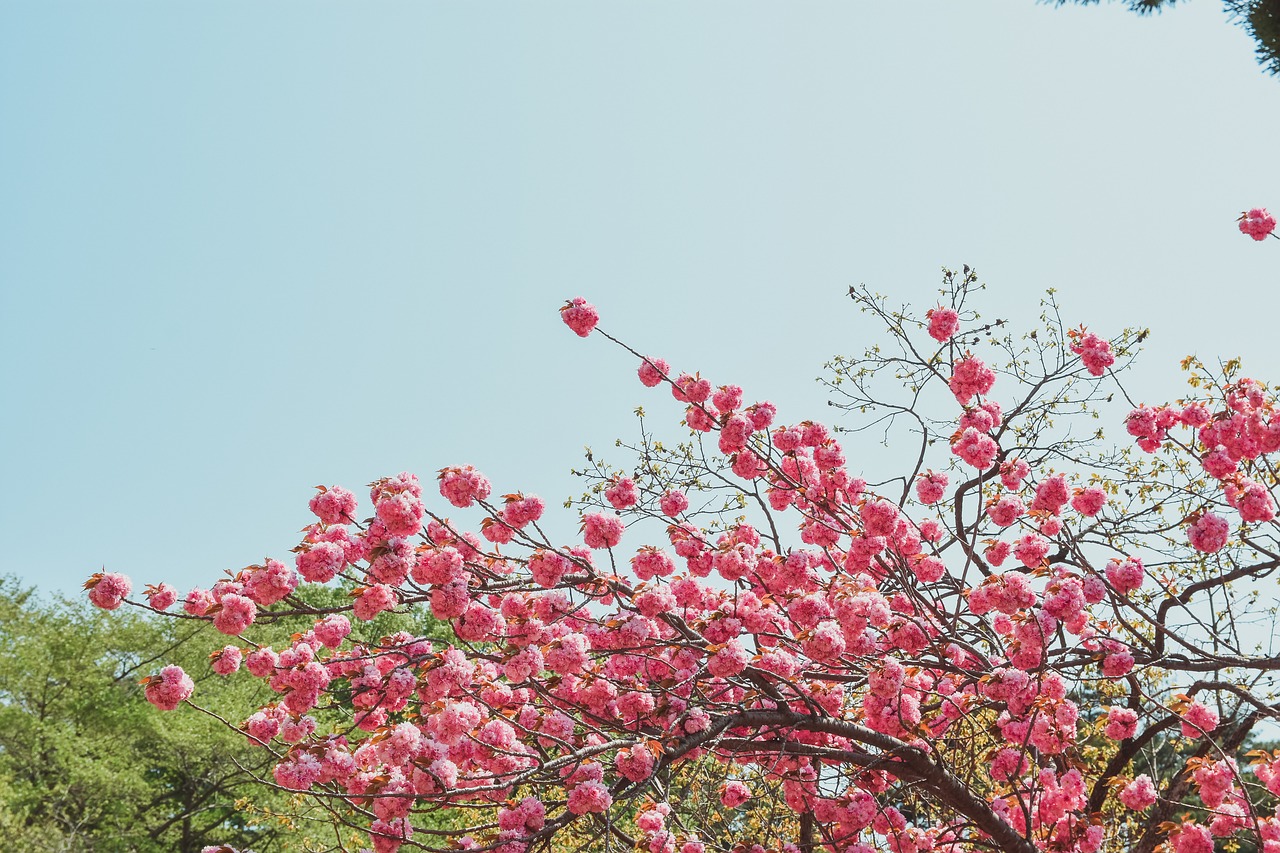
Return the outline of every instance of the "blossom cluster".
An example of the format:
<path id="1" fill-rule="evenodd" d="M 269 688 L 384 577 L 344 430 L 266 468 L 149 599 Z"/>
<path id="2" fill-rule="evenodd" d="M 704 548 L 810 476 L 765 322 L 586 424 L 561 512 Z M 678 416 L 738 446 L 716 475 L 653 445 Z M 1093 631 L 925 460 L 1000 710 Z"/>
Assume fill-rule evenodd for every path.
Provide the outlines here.
<path id="1" fill-rule="evenodd" d="M 1276 218 L 1264 208 L 1253 208 L 1241 214 L 1239 221 L 1239 230 L 1256 241 L 1261 241 L 1272 235 L 1276 228 L 1277 224 Z"/>
<path id="2" fill-rule="evenodd" d="M 1169 439 L 1170 431 L 1180 427 L 1191 431 L 1190 441 L 1198 454 L 1198 464 L 1206 476 L 1218 483 L 1223 502 L 1237 513 L 1242 523 L 1253 524 L 1270 522 L 1276 517 L 1277 507 L 1269 483 L 1250 474 L 1256 466 L 1264 478 L 1271 476 L 1257 464 L 1263 457 L 1280 449 L 1280 409 L 1275 398 L 1256 380 L 1245 378 L 1230 382 L 1223 390 L 1215 412 L 1205 401 L 1195 401 L 1179 406 L 1140 406 L 1130 412 L 1126 420 L 1126 428 L 1143 451 L 1154 453 Z M 1189 518 L 1186 530 L 1188 542 L 1197 552 L 1214 553 L 1225 547 L 1230 539 L 1231 523 L 1221 512 L 1206 508 Z"/>

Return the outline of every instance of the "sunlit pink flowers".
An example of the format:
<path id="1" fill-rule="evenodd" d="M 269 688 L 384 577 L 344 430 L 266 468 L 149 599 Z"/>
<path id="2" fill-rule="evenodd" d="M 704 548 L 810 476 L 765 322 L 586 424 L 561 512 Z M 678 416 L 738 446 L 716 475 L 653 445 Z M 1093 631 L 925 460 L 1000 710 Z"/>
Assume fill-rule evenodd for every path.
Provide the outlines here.
<path id="1" fill-rule="evenodd" d="M 1276 228 L 1277 219 L 1264 208 L 1253 208 L 1241 214 L 1238 222 L 1239 230 L 1256 241 L 1261 241 L 1272 235 Z"/>
<path id="2" fill-rule="evenodd" d="M 599 315 L 596 308 L 581 297 L 575 297 L 569 301 L 560 309 L 563 322 L 571 328 L 579 337 L 587 337 L 599 322 Z"/>
<path id="3" fill-rule="evenodd" d="M 1150 776 L 1143 774 L 1135 778 L 1122 788 L 1119 794 L 1120 801 L 1126 808 L 1136 811 L 1142 811 L 1154 804 L 1157 799 L 1157 791 L 1154 783 Z"/>
<path id="4" fill-rule="evenodd" d="M 942 499 L 950 479 L 945 473 L 935 472 L 930 470 L 919 475 L 916 481 L 916 493 L 919 500 L 925 504 L 933 504 Z"/>
<path id="5" fill-rule="evenodd" d="M 956 363 L 949 384 L 956 399 L 961 405 L 968 406 L 975 395 L 985 395 L 991 391 L 996 379 L 996 373 L 980 359 L 970 354 Z"/>
<path id="6" fill-rule="evenodd" d="M 670 365 L 664 360 L 660 358 L 649 358 L 644 360 L 638 370 L 638 376 L 642 384 L 648 387 L 655 387 L 661 383 L 665 377 L 670 375 Z"/>
<path id="7" fill-rule="evenodd" d="M 115 610 L 131 592 L 132 586 L 131 581 L 127 576 L 117 573 L 104 573 L 100 572 L 95 574 L 84 584 L 84 588 L 88 590 L 90 602 L 96 606 L 105 610 Z"/>
<path id="8" fill-rule="evenodd" d="M 1068 332 L 1072 341 L 1070 347 L 1073 352 L 1081 357 L 1082 362 L 1090 374 L 1097 377 L 1103 376 L 1107 369 L 1115 364 L 1116 360 L 1109 341 L 1093 333 L 1087 332 L 1083 326 Z"/>
<path id="9" fill-rule="evenodd" d="M 1218 713 L 1198 700 L 1190 703 L 1182 713 L 1181 731 L 1184 736 L 1195 739 L 1216 729 L 1220 721 Z"/>
<path id="10" fill-rule="evenodd" d="M 624 529 L 624 522 L 616 514 L 603 512 L 589 514 L 584 517 L 582 523 L 583 541 L 592 549 L 602 549 L 614 547 L 621 541 Z"/>
<path id="11" fill-rule="evenodd" d="M 990 344 L 978 355 L 951 344 L 971 312 L 960 298 L 902 326 L 914 350 L 922 326 L 942 347 L 928 346 L 912 374 L 944 408 L 921 417 L 905 468 L 871 476 L 876 462 L 837 424 L 779 418 L 774 404 L 746 399 L 741 386 L 643 358 L 637 377 L 672 391 L 657 398 L 697 449 L 670 463 L 654 440 L 636 464 L 598 461 L 566 531 L 541 498 L 516 491 L 491 498 L 496 485 L 470 465 L 440 469 L 438 497 L 407 472 L 371 483 L 372 512 L 359 512 L 355 494 L 337 486 L 318 488 L 292 565 L 268 558 L 187 593 L 180 617 L 205 621 L 224 634 L 196 677 L 259 678 L 271 699 L 234 726 L 271 761 L 270 777 L 285 790 L 322 794 L 363 807 L 371 848 L 391 853 L 410 841 L 410 819 L 440 805 L 479 804 L 486 825 L 454 840 L 457 848 L 529 853 L 533 835 L 574 824 L 588 832 L 615 821 L 647 853 L 707 853 L 664 797 L 682 762 L 693 760 L 726 809 L 782 806 L 809 815 L 844 853 L 1022 847 L 1096 853 L 1113 829 L 1092 819 L 1099 809 L 1141 826 L 1163 790 L 1133 755 L 1098 779 L 1110 759 L 1159 738 L 1215 747 L 1241 720 L 1201 669 L 1172 667 L 1153 613 L 1179 605 L 1188 566 L 1203 578 L 1236 529 L 1240 551 L 1277 513 L 1266 454 L 1280 451 L 1280 410 L 1265 384 L 1232 376 L 1170 406 L 1131 403 L 1121 450 L 1132 471 L 1099 466 L 1051 433 L 1063 398 L 1028 403 L 1036 382 Z M 1186 774 L 1210 815 L 1170 816 L 1167 845 L 1176 853 L 1210 853 L 1213 841 L 1249 827 L 1247 788 L 1231 760 L 1208 754 Z M 1100 336 L 1058 328 L 1048 361 L 1062 387 L 1096 400 L 1126 368 Z M 990 772 L 967 790 L 966 821 L 933 823 L 893 806 L 902 780 L 929 797 L 934 761 L 944 771 L 958 748 L 969 780 L 977 755 Z M 170 711 L 192 696 L 193 678 L 172 665 L 143 682 L 150 703 Z M 96 606 L 117 609 L 132 591 L 128 577 L 102 571 L 86 585 Z M 440 619 L 429 634 L 376 636 L 388 610 Z M 1187 475 L 1186 498 L 1170 499 L 1146 473 L 1173 461 Z M 599 322 L 595 308 L 576 298 L 560 311 L 571 331 L 586 338 Z M 154 611 L 177 605 L 177 590 L 163 583 L 144 592 Z M 1280 791 L 1279 754 L 1258 763 L 1257 781 Z M 269 626 L 312 613 L 290 638 L 270 639 Z M 311 612 L 306 583 L 334 584 Z M 1263 828 L 1280 842 L 1280 818 L 1260 816 Z M 1177 654 L 1195 657 L 1190 639 Z"/>
<path id="12" fill-rule="evenodd" d="M 943 344 L 958 332 L 960 325 L 958 313 L 953 308 L 939 306 L 929 310 L 926 315 L 929 321 L 928 330 L 930 336 L 935 340 Z"/>
<path id="13" fill-rule="evenodd" d="M 150 703 L 160 710 L 170 711 L 175 709 L 194 693 L 194 681 L 178 665 L 165 666 L 156 676 L 151 676 L 144 680 L 145 696 Z"/>
<path id="14" fill-rule="evenodd" d="M 1124 560 L 1116 559 L 1109 561 L 1105 568 L 1105 574 L 1112 587 L 1120 594 L 1127 594 L 1136 590 L 1141 587 L 1144 579 L 1144 567 L 1141 559 L 1132 558 Z"/>
<path id="15" fill-rule="evenodd" d="M 443 468 L 438 477 L 440 494 L 456 507 L 465 508 L 473 505 L 476 500 L 484 500 L 489 497 L 492 487 L 490 481 L 482 474 L 470 465 Z"/>
<path id="16" fill-rule="evenodd" d="M 596 781 L 587 781 L 579 784 L 570 791 L 567 804 L 568 810 L 575 814 L 599 813 L 607 810 L 612 804 L 612 797 L 604 785 Z"/>
<path id="17" fill-rule="evenodd" d="M 721 803 L 728 808 L 738 808 L 751 799 L 751 790 L 745 783 L 734 780 L 726 783 L 721 790 Z"/>
<path id="18" fill-rule="evenodd" d="M 1206 512 L 1200 518 L 1190 525 L 1187 531 L 1188 539 L 1193 548 L 1200 552 L 1209 553 L 1215 552 L 1224 547 L 1228 539 L 1230 526 L 1226 519 L 1219 515 L 1211 512 Z"/>
<path id="19" fill-rule="evenodd" d="M 327 488 L 320 486 L 316 495 L 311 498 L 309 506 L 313 513 L 323 522 L 327 524 L 339 524 L 353 521 L 357 506 L 357 498 L 352 492 L 338 487 Z"/>

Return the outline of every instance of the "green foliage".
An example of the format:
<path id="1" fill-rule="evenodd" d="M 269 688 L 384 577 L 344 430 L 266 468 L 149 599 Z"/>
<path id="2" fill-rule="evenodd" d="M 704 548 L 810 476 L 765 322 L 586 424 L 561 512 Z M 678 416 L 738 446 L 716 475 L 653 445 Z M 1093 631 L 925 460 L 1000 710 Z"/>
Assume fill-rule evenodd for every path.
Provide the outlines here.
<path id="1" fill-rule="evenodd" d="M 1129 10 L 1142 14 L 1161 11 L 1165 8 L 1175 6 L 1179 0 L 1121 0 Z M 1051 0 L 1058 6 L 1065 5 L 1072 2 L 1078 5 L 1098 5 L 1102 0 Z"/>
<path id="2" fill-rule="evenodd" d="M 178 663 L 194 675 L 199 690 L 217 707 L 246 715 L 266 698 L 255 679 L 223 679 L 211 672 L 205 651 L 217 642 L 206 624 L 184 620 L 159 620 L 128 612 L 102 613 L 81 602 L 43 601 L 12 578 L 0 580 L 0 831 L 9 850 L 100 853 L 198 851 L 206 844 L 225 843 L 267 851 L 305 850 L 314 837 L 307 829 L 287 833 L 277 821 L 254 827 L 236 805 L 237 799 L 252 797 L 259 807 L 276 810 L 288 805 L 284 798 L 253 785 L 250 774 L 266 771 L 265 755 L 219 721 L 188 708 L 164 715 L 145 702 L 138 680 L 166 663 Z"/>
<path id="3" fill-rule="evenodd" d="M 14 578 L 0 578 L 0 834 L 9 849 L 33 853 L 198 853 L 204 845 L 225 844 L 262 853 L 356 849 L 367 845 L 367 818 L 327 810 L 312 800 L 265 787 L 256 780 L 271 778 L 272 756 L 230 728 L 276 697 L 260 681 L 244 672 L 225 678 L 212 673 L 207 654 L 235 640 L 218 634 L 206 621 L 159 617 L 127 608 L 108 614 L 80 601 L 42 598 Z M 295 609 L 266 616 L 247 633 L 254 644 L 284 648 L 294 633 L 309 630 L 320 613 L 347 603 L 348 590 L 306 585 L 288 599 Z M 189 706 L 164 714 L 146 703 L 139 680 L 172 662 L 181 666 L 196 680 L 196 702 L 218 709 L 226 723 Z M 353 640 L 370 643 L 401 630 L 449 643 L 453 632 L 424 613 L 388 612 L 354 626 Z M 314 711 L 323 731 L 350 731 L 350 712 L 333 707 Z M 442 812 L 425 826 L 450 826 L 457 816 Z"/>
<path id="4" fill-rule="evenodd" d="M 1272 75 L 1280 75 L 1280 0 L 1234 0 L 1227 4 L 1230 13 L 1246 30 L 1256 43 L 1256 52 L 1259 63 Z"/>
<path id="5" fill-rule="evenodd" d="M 1280 75 L 1280 0 L 1224 0 L 1223 5 L 1229 19 L 1241 26 L 1256 43 L 1256 55 L 1259 63 L 1269 75 Z M 1175 6 L 1179 0 L 1121 0 L 1129 9 L 1140 14 L 1147 14 Z M 1044 0 L 1059 6 L 1074 3 L 1078 5 L 1097 5 L 1101 0 Z"/>

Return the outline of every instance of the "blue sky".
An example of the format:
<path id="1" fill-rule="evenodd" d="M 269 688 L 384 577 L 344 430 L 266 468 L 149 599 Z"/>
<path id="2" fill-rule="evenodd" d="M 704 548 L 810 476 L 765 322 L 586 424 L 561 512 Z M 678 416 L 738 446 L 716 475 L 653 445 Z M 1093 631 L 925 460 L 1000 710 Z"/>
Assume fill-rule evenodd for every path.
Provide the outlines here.
<path id="1" fill-rule="evenodd" d="M 1280 83 L 1257 70 L 1249 40 L 1205 0 L 1143 20 L 1112 6 L 1056 9 L 1023 0 L 960 3 L 760 2 L 315 3 L 29 2 L 0 2 L 0 522 L 5 540 L 0 571 L 67 593 L 100 566 L 185 587 L 267 556 L 288 557 L 315 483 L 360 486 L 382 475 L 472 462 L 503 491 L 525 489 L 557 502 L 579 489 L 568 473 L 586 444 L 602 449 L 635 432 L 631 410 L 641 402 L 676 436 L 677 409 L 635 383 L 631 359 L 598 340 L 579 341 L 557 321 L 557 305 L 580 293 L 599 305 L 607 328 L 644 350 L 779 403 L 788 419 L 828 414 L 813 379 L 831 354 L 861 350 L 875 331 L 843 295 L 857 282 L 927 307 L 944 266 L 975 265 L 989 285 L 988 315 L 1030 318 L 1044 288 L 1056 287 L 1069 319 L 1110 334 L 1129 324 L 1153 328 L 1138 395 L 1155 402 L 1179 393 L 1178 357 L 1240 355 L 1262 379 L 1280 374 L 1273 335 L 1279 254 L 1234 230 L 1241 208 L 1280 203 L 1274 152 L 1280 126 Z"/>

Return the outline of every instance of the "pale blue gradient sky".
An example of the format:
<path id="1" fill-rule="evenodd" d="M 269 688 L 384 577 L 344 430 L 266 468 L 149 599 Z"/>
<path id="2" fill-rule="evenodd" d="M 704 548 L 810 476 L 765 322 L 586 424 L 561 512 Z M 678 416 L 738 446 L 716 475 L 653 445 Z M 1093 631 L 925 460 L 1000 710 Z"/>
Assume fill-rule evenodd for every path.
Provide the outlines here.
<path id="1" fill-rule="evenodd" d="M 1257 71 L 1248 39 L 1205 0 L 1145 21 L 1114 7 L 1053 9 L 1024 0 L 997 2 L 225 2 L 221 3 L 0 1 L 0 513 L 0 570 L 66 592 L 99 566 L 187 586 L 294 546 L 313 484 L 360 485 L 384 474 L 473 462 L 503 491 L 526 489 L 557 502 L 578 489 L 568 472 L 586 443 L 601 448 L 635 432 L 631 409 L 643 402 L 674 435 L 677 410 L 634 382 L 632 360 L 597 340 L 580 342 L 557 321 L 558 304 L 579 293 L 599 304 L 607 327 L 644 350 L 780 403 L 785 417 L 827 416 L 814 378 L 829 355 L 861 349 L 872 329 L 843 296 L 858 281 L 922 305 L 933 297 L 941 265 L 974 264 L 990 285 L 991 314 L 1028 317 L 1044 287 L 1057 287 L 1070 319 L 1110 333 L 1129 323 L 1154 328 L 1144 369 L 1151 401 L 1178 393 L 1177 357 L 1242 355 L 1262 377 L 1280 375 L 1275 343 L 1277 245 L 1255 245 L 1234 230 L 1242 207 L 1280 202 L 1274 154 L 1280 129 L 1280 84 Z"/>

